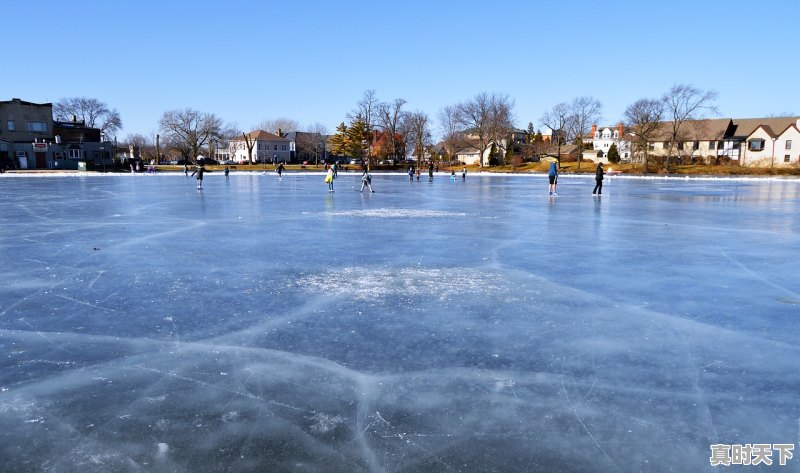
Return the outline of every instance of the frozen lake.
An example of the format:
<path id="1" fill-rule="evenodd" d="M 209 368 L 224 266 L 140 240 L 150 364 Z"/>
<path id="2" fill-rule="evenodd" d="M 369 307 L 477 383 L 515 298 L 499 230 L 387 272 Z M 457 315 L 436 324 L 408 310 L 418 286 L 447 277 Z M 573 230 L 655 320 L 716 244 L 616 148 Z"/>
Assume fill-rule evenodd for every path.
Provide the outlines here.
<path id="1" fill-rule="evenodd" d="M 229 181 L 211 172 L 200 191 L 183 175 L 0 178 L 0 464 L 3 472 L 535 472 L 711 472 L 709 444 L 796 444 L 800 435 L 800 270 L 800 180 L 609 179 L 600 198 L 591 196 L 592 177 L 561 178 L 558 197 L 548 197 L 546 177 L 474 176 L 452 182 L 444 175 L 409 183 L 405 175 L 374 176 L 375 194 L 358 193 L 358 175 L 340 173 L 331 195 L 319 175 L 232 175 Z M 800 471 L 800 458 L 794 458 L 785 471 Z"/>

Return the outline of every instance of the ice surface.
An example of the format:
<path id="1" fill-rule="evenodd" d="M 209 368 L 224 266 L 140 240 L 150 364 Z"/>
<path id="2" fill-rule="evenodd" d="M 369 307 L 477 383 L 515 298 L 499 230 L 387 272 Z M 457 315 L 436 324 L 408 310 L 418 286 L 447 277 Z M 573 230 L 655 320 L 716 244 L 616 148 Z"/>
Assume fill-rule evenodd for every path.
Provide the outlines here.
<path id="1" fill-rule="evenodd" d="M 476 176 L 452 182 L 443 174 L 411 183 L 402 175 L 373 175 L 374 193 L 359 193 L 359 174 L 340 173 L 332 195 L 320 175 L 256 175 L 209 173 L 200 192 L 184 175 L 45 177 L 0 177 L 0 464 L 3 472 L 207 472 L 218 471 L 323 472 L 711 472 L 709 444 L 796 443 L 800 434 L 800 289 L 796 259 L 800 248 L 800 181 L 772 179 L 606 179 L 603 197 L 592 197 L 592 177 L 561 178 L 558 197 L 549 197 L 544 176 Z M 797 471 L 800 460 L 790 460 L 788 471 Z"/>

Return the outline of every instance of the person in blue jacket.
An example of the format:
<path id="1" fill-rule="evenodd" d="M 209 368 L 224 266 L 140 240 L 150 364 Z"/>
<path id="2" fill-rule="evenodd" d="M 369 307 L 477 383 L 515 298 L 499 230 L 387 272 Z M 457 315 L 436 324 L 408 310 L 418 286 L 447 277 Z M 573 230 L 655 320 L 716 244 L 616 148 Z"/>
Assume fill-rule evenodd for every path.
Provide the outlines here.
<path id="1" fill-rule="evenodd" d="M 549 180 L 549 195 L 553 195 L 557 196 L 558 195 L 556 191 L 558 175 L 557 162 L 551 162 L 550 164 L 548 176 Z"/>

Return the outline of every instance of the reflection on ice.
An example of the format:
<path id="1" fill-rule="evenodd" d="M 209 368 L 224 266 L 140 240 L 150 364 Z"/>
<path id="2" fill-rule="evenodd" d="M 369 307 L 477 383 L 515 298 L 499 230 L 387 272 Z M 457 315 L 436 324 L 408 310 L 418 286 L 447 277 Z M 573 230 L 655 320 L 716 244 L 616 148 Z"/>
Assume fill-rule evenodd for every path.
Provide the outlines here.
<path id="1" fill-rule="evenodd" d="M 249 471 L 300 472 L 558 471 L 567 472 L 709 471 L 709 444 L 792 443 L 798 438 L 798 334 L 796 264 L 786 257 L 800 250 L 797 182 L 761 181 L 611 180 L 602 199 L 591 198 L 591 180 L 565 179 L 558 199 L 547 199 L 544 179 L 472 176 L 455 186 L 444 179 L 418 186 L 401 176 L 375 176 L 382 191 L 365 198 L 356 192 L 329 196 L 316 177 L 273 180 L 244 175 L 206 181 L 202 196 L 183 177 L 2 180 L 2 197 L 30 196 L 18 205 L 0 207 L 0 253 L 3 257 L 0 315 L 0 459 L 4 471 L 173 472 Z"/>

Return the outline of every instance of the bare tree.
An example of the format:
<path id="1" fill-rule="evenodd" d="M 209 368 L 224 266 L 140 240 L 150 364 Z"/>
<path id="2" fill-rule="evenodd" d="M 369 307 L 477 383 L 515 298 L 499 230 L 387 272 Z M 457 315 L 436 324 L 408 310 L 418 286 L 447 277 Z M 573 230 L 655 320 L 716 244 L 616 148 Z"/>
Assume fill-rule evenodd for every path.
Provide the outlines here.
<path id="1" fill-rule="evenodd" d="M 418 111 L 403 113 L 403 123 L 402 128 L 404 132 L 404 136 L 407 142 L 412 148 L 417 159 L 418 167 L 422 165 L 422 158 L 424 157 L 426 150 L 430 144 L 432 136 L 430 128 L 430 121 L 428 116 L 424 112 Z"/>
<path id="2" fill-rule="evenodd" d="M 561 162 L 561 147 L 564 142 L 565 136 L 565 132 L 571 119 L 571 107 L 567 104 L 562 102 L 555 105 L 551 110 L 544 113 L 540 120 L 541 124 L 549 128 L 552 132 L 552 139 L 556 141 L 557 151 L 557 161 L 560 168 Z"/>
<path id="3" fill-rule="evenodd" d="M 320 154 L 324 155 L 326 148 L 326 138 L 329 133 L 328 127 L 321 123 L 317 122 L 310 126 L 309 131 L 314 138 L 315 165 L 319 165 L 319 158 Z"/>
<path id="4" fill-rule="evenodd" d="M 228 135 L 230 127 L 224 124 L 220 118 L 213 114 L 200 112 L 190 108 L 164 112 L 160 121 L 160 128 L 166 141 L 181 152 L 184 158 L 193 160 L 197 158 L 199 150 L 209 143 L 211 139 L 223 139 Z"/>
<path id="5" fill-rule="evenodd" d="M 371 89 L 365 91 L 361 100 L 357 104 L 356 108 L 348 116 L 351 122 L 354 122 L 360 119 L 365 124 L 367 132 L 371 132 L 375 125 L 375 116 L 379 103 L 376 92 L 375 90 Z"/>
<path id="6" fill-rule="evenodd" d="M 249 165 L 254 163 L 253 156 L 253 149 L 256 143 L 256 141 L 250 134 L 242 132 L 242 136 L 245 143 L 245 147 L 247 151 Z"/>
<path id="7" fill-rule="evenodd" d="M 669 162 L 681 135 L 682 128 L 685 122 L 702 118 L 704 111 L 716 114 L 718 109 L 712 104 L 718 95 L 715 91 L 704 91 L 687 84 L 675 84 L 662 98 L 664 105 L 665 118 L 669 120 L 670 144 L 665 163 L 665 171 L 669 173 Z"/>
<path id="8" fill-rule="evenodd" d="M 53 105 L 53 110 L 54 118 L 58 121 L 71 121 L 73 114 L 78 120 L 82 120 L 86 126 L 100 129 L 102 133 L 108 136 L 114 134 L 122 128 L 122 124 L 119 112 L 115 109 L 111 109 L 105 103 L 93 98 L 79 97 L 72 98 L 63 98 Z"/>
<path id="9" fill-rule="evenodd" d="M 582 155 L 584 137 L 590 130 L 592 124 L 597 124 L 601 117 L 601 112 L 602 106 L 600 102 L 592 97 L 586 96 L 582 96 L 574 99 L 570 106 L 570 112 L 569 127 L 574 143 L 578 145 L 578 170 L 580 170 Z"/>
<path id="10" fill-rule="evenodd" d="M 271 119 L 266 119 L 261 121 L 256 128 L 278 135 L 279 131 L 281 134 L 293 131 L 299 131 L 300 127 L 299 122 L 293 119 L 282 117 L 281 118 Z"/>
<path id="11" fill-rule="evenodd" d="M 442 140 L 446 151 L 450 159 L 456 154 L 457 148 L 461 147 L 464 142 L 464 138 L 460 130 L 459 108 L 457 106 L 449 105 L 440 109 L 438 116 L 440 125 L 442 132 Z"/>
<path id="12" fill-rule="evenodd" d="M 500 146 L 501 142 L 509 133 L 512 128 L 512 115 L 513 103 L 508 96 L 496 93 L 484 93 L 477 94 L 473 99 L 458 104 L 458 120 L 460 125 L 466 128 L 464 132 L 470 140 L 479 150 L 479 164 L 484 167 L 484 153 L 494 144 Z"/>
<path id="13" fill-rule="evenodd" d="M 327 127 L 318 122 L 305 128 L 309 131 L 297 133 L 296 151 L 299 158 L 301 151 L 309 151 L 313 153 L 315 164 L 318 164 L 320 153 L 325 151 L 325 135 L 327 135 L 328 131 Z"/>
<path id="14" fill-rule="evenodd" d="M 649 142 L 654 139 L 660 128 L 664 110 L 664 102 L 661 100 L 649 99 L 640 99 L 627 107 L 624 113 L 627 128 L 631 130 L 631 135 L 633 136 L 634 150 L 637 150 L 644 155 L 643 169 L 643 173 L 647 173 Z"/>
<path id="15" fill-rule="evenodd" d="M 401 121 L 403 113 L 402 108 L 406 100 L 399 98 L 390 103 L 378 103 L 377 110 L 378 117 L 377 122 L 379 126 L 387 136 L 386 137 L 391 149 L 390 153 L 393 158 L 398 159 L 399 144 L 397 136 L 400 129 Z"/>

